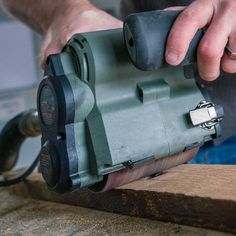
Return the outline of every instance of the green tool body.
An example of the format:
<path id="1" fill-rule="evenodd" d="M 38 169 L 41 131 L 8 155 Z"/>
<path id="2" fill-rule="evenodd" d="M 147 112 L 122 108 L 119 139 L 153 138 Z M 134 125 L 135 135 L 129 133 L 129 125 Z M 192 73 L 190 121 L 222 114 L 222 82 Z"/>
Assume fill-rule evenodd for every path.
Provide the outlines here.
<path id="1" fill-rule="evenodd" d="M 129 16 L 124 25 L 124 31 L 119 29 L 78 34 L 72 37 L 60 54 L 49 56 L 44 77 L 38 89 L 37 109 L 39 114 L 19 116 L 8 124 L 0 136 L 11 138 L 16 130 L 19 137 L 15 146 L 14 153 L 4 151 L 4 147 L 8 139 L 0 138 L 0 162 L 9 169 L 9 165 L 15 162 L 18 152 L 18 148 L 27 134 L 34 135 L 42 132 L 42 147 L 39 155 L 41 172 L 50 190 L 62 193 L 75 190 L 79 188 L 88 187 L 95 191 L 105 191 L 145 176 L 151 175 L 190 160 L 196 152 L 197 148 L 205 142 L 213 139 L 220 135 L 220 121 L 224 115 L 221 106 L 214 104 L 203 89 L 196 84 L 197 73 L 194 56 L 196 47 L 200 38 L 201 32 L 195 37 L 183 63 L 176 67 L 167 65 L 164 60 L 164 49 L 169 30 L 179 12 L 156 11 L 154 12 L 137 14 Z M 11 162 L 4 161 L 11 156 Z"/>
<path id="2" fill-rule="evenodd" d="M 38 109 L 42 127 L 41 171 L 51 190 L 63 192 L 83 187 L 90 187 L 101 192 L 134 179 L 126 173 L 138 170 L 145 165 L 150 167 L 137 177 L 156 173 L 150 166 L 155 166 L 156 162 L 174 154 L 184 152 L 216 137 L 219 130 L 218 122 L 210 127 L 204 127 L 203 123 L 195 124 L 193 120 L 195 116 L 189 111 L 196 112 L 199 104 L 204 103 L 214 107 L 201 92 L 194 79 L 194 65 L 173 67 L 167 66 L 154 71 L 142 71 L 136 68 L 131 61 L 126 49 L 122 29 L 87 33 L 75 35 L 68 43 L 61 54 L 49 56 L 48 66 L 45 74 L 45 78 L 40 85 L 38 93 Z M 171 166 L 180 163 L 173 161 Z M 119 176 L 113 173 L 124 173 Z M 115 176 L 112 180 L 109 176 Z"/>

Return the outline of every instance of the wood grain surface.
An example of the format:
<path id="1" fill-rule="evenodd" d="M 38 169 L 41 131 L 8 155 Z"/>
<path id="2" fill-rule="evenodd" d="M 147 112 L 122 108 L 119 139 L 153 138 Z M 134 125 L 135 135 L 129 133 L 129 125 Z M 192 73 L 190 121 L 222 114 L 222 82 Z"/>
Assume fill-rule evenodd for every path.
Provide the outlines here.
<path id="1" fill-rule="evenodd" d="M 181 165 L 165 172 L 158 176 L 152 178 L 140 180 L 110 191 L 103 193 L 95 193 L 88 190 L 84 189 L 71 193 L 61 195 L 48 191 L 46 186 L 40 174 L 35 173 L 24 183 L 11 187 L 11 192 L 23 196 L 29 196 L 38 199 L 51 201 L 86 207 L 111 212 L 120 213 L 125 215 L 141 217 L 169 222 L 218 230 L 236 233 L 236 166 L 210 165 Z"/>
<path id="2" fill-rule="evenodd" d="M 51 202 L 44 201 L 18 196 L 10 193 L 5 187 L 4 189 L 0 189 L 0 197 L 1 201 L 0 208 L 0 236 L 30 236 L 34 235 L 53 236 L 91 236 L 140 236 L 232 236 L 233 234 L 206 229 L 180 225 L 176 224 L 163 222 L 111 213 L 91 209 Z"/>

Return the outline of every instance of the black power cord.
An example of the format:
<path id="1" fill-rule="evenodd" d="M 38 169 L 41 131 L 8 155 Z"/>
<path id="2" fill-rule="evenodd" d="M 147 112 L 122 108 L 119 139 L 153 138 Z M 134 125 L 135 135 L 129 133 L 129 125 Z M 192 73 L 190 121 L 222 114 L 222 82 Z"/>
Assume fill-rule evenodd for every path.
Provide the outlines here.
<path id="1" fill-rule="evenodd" d="M 0 133 L 0 173 L 3 173 L 12 169 L 16 163 L 18 159 L 20 149 L 22 145 L 26 138 L 31 137 L 35 137 L 41 134 L 40 124 L 37 111 L 36 109 L 31 109 L 21 113 L 16 116 L 7 123 L 4 127 Z M 28 169 L 21 175 L 15 178 L 10 179 L 6 179 L 0 180 L 0 187 L 13 185 L 23 181 L 30 175 L 39 163 L 39 154 L 37 157 Z"/>
<path id="2" fill-rule="evenodd" d="M 33 171 L 37 166 L 39 162 L 39 154 L 37 157 L 31 165 L 23 174 L 11 179 L 5 179 L 0 181 L 0 187 L 4 187 L 14 185 L 21 182 L 25 181 L 26 179 Z"/>

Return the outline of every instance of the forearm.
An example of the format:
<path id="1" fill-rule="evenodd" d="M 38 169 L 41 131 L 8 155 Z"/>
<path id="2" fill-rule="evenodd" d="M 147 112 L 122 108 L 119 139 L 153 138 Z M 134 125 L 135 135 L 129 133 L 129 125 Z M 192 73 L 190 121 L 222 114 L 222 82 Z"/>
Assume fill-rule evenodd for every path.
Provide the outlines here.
<path id="1" fill-rule="evenodd" d="M 55 54 L 61 51 L 61 50 L 69 39 L 75 34 L 83 32 L 88 32 L 100 30 L 105 30 L 109 29 L 122 28 L 123 23 L 112 16 L 96 7 L 88 0 L 0 0 L 8 11 L 13 15 L 29 26 L 34 30 L 38 32 L 44 36 L 44 41 L 42 46 L 41 61 L 41 67 L 45 69 L 46 58 L 51 54 Z"/>
<path id="2" fill-rule="evenodd" d="M 63 15 L 71 9 L 77 8 L 79 12 L 85 10 L 83 9 L 88 9 L 93 7 L 88 0 L 54 0 L 56 1 L 50 0 L 37 0 L 39 1 L 33 0 L 2 0 L 2 2 L 7 11 L 8 11 L 14 16 L 26 24 L 34 30 L 41 34 L 45 35 L 51 24 L 58 15 Z"/>

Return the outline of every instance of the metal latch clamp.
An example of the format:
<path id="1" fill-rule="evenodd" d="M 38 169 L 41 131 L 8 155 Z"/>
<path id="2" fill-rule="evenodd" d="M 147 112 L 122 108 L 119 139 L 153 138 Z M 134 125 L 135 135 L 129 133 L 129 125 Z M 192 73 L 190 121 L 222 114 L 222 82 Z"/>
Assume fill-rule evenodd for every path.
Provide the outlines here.
<path id="1" fill-rule="evenodd" d="M 215 103 L 203 101 L 198 104 L 198 106 L 194 109 L 189 111 L 190 118 L 193 125 L 194 126 L 198 126 L 202 128 L 209 129 L 213 129 L 217 123 L 218 124 L 221 121 L 224 115 L 223 109 L 222 106 L 218 105 L 213 104 Z"/>

